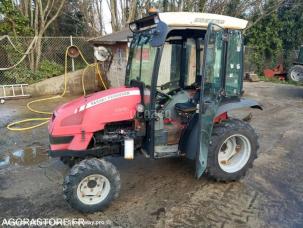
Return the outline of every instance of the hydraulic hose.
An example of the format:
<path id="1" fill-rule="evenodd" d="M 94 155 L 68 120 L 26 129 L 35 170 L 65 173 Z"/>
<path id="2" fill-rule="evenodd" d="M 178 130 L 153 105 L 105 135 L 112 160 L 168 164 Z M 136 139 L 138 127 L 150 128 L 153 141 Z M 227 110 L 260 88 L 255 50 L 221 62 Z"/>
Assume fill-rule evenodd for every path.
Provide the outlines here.
<path id="1" fill-rule="evenodd" d="M 68 57 L 68 52 L 71 47 L 76 47 L 78 50 L 81 58 L 84 62 L 86 65 L 85 69 L 82 72 L 81 79 L 82 83 L 82 87 L 84 96 L 86 95 L 86 92 L 84 82 L 84 75 L 88 68 L 95 67 L 96 69 L 97 74 L 105 90 L 107 87 L 102 77 L 101 70 L 100 72 L 99 65 L 96 63 L 90 64 L 85 58 L 80 50 L 77 46 L 68 46 L 65 52 L 65 57 L 64 78 L 64 89 L 61 95 L 58 95 L 46 98 L 39 99 L 28 102 L 26 106 L 31 112 L 46 115 L 50 116 L 49 117 L 30 118 L 19 121 L 14 122 L 7 125 L 7 129 L 13 131 L 24 131 L 33 129 L 41 126 L 48 123 L 51 117 L 52 113 L 53 112 L 42 111 L 32 108 L 31 105 L 36 103 L 43 102 L 56 99 L 60 99 L 64 97 L 66 93 L 67 89 L 68 75 L 67 63 Z M 41 122 L 37 124 L 32 126 L 26 127 L 16 127 L 16 125 L 18 125 L 30 122 L 39 122 L 37 121 Z"/>

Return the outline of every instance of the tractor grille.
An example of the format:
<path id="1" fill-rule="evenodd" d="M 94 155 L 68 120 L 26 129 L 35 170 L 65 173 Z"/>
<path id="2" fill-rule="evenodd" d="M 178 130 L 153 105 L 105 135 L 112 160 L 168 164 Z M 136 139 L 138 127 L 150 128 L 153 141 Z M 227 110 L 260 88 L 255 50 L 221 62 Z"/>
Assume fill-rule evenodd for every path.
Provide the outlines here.
<path id="1" fill-rule="evenodd" d="M 68 136 L 56 137 L 49 135 L 49 138 L 50 144 L 66 144 L 71 142 L 73 138 L 73 136 Z"/>

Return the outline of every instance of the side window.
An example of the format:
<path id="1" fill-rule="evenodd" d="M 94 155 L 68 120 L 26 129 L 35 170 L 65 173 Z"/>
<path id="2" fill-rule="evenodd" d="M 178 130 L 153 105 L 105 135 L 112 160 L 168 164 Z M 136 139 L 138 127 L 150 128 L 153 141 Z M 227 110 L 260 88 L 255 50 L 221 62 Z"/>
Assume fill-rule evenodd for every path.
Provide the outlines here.
<path id="1" fill-rule="evenodd" d="M 188 39 L 186 45 L 186 59 L 185 68 L 186 66 L 185 73 L 185 86 L 193 84 L 195 82 L 196 72 L 196 47 L 195 40 L 193 39 Z"/>
<path id="2" fill-rule="evenodd" d="M 242 84 L 243 70 L 243 53 L 242 36 L 239 30 L 232 30 L 234 31 L 229 31 L 229 39 L 227 51 L 226 77 L 225 87 L 226 95 L 230 97 L 231 96 L 236 96 L 240 95 L 241 91 Z"/>
<path id="3" fill-rule="evenodd" d="M 171 57 L 171 61 L 170 70 L 171 68 L 170 76 L 170 80 L 176 82 L 174 81 L 179 81 L 180 77 L 181 63 L 181 58 L 180 58 L 182 51 L 182 45 L 180 44 L 173 44 L 172 47 Z"/>
<path id="4" fill-rule="evenodd" d="M 151 85 L 152 72 L 156 54 L 156 48 L 152 47 L 150 44 L 150 37 L 142 35 L 138 38 L 137 39 L 136 43 L 133 44 L 132 51 L 132 55 L 130 73 L 129 77 L 131 79 L 129 80 L 134 79 L 139 80 L 143 82 L 147 85 Z"/>
<path id="5" fill-rule="evenodd" d="M 179 84 L 180 77 L 181 53 L 182 46 L 178 44 L 173 44 L 165 43 L 163 50 L 160 64 L 159 69 L 159 73 L 158 77 L 157 86 L 160 86 L 170 82 L 173 83 L 165 90 L 163 90 L 163 92 L 167 92 L 173 89 L 178 88 Z"/>
<path id="6" fill-rule="evenodd" d="M 166 42 L 163 49 L 161 60 L 159 68 L 159 73 L 158 77 L 157 86 L 163 85 L 167 83 L 171 83 L 167 88 L 161 91 L 168 92 L 179 87 L 181 76 L 184 77 L 184 85 L 190 85 L 195 82 L 196 72 L 196 47 L 194 39 L 188 39 L 184 46 L 183 46 L 181 42 L 172 43 Z M 181 68 L 182 63 L 182 59 L 184 62 L 184 66 L 185 68 L 183 72 Z M 184 51 L 185 58 L 182 57 Z"/>
<path id="7" fill-rule="evenodd" d="M 224 30 L 220 27 L 216 25 L 212 24 L 209 28 L 206 40 L 207 46 L 205 46 L 206 49 L 204 55 L 204 61 L 205 65 L 204 68 L 205 80 L 204 91 L 205 95 L 216 96 L 221 88 L 222 84 L 221 78 L 222 66 L 223 43 L 223 38 L 222 40 Z"/>

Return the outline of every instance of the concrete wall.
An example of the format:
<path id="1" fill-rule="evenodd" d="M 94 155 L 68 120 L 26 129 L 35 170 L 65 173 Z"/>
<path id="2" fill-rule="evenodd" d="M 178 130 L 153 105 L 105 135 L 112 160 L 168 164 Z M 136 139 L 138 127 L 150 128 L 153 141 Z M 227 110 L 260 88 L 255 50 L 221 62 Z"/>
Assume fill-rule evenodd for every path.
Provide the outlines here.
<path id="1" fill-rule="evenodd" d="M 32 96 L 57 95 L 62 93 L 64 89 L 64 75 L 59 75 L 61 76 L 54 77 L 44 80 L 40 82 L 29 85 L 25 92 L 29 93 Z M 77 71 L 68 73 L 67 78 L 67 93 L 75 95 L 82 94 L 83 94 L 83 92 L 81 78 L 83 70 L 79 70 Z M 86 91 L 94 91 L 98 89 L 97 84 L 95 70 L 94 68 L 90 68 L 85 72 L 84 79 L 84 83 Z"/>

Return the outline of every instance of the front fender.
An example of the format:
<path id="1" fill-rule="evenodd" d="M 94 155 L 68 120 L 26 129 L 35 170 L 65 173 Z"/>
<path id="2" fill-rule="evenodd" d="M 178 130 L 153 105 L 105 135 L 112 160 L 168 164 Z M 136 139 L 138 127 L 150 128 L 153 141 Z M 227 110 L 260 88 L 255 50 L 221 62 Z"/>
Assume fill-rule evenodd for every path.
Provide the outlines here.
<path id="1" fill-rule="evenodd" d="M 216 115 L 217 116 L 218 116 L 226 112 L 237 109 L 245 108 L 249 107 L 250 108 L 254 108 L 258 109 L 263 110 L 263 108 L 261 104 L 254 100 L 242 98 L 240 100 L 227 102 L 221 104 L 218 109 Z"/>

